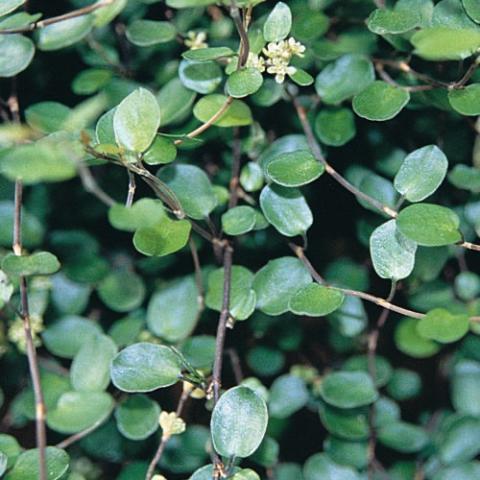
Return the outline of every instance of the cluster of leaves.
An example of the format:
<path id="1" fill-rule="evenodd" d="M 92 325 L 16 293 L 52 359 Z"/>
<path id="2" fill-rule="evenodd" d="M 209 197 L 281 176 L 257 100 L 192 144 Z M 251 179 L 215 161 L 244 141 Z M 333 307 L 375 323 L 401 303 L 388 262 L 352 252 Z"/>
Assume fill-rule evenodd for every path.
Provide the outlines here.
<path id="1" fill-rule="evenodd" d="M 66 11 L 40 1 L 0 0 L 0 344 L 1 392 L 0 477 L 10 480 L 180 479 L 285 480 L 472 480 L 480 477 L 480 276 L 475 273 L 480 247 L 480 120 L 480 8 L 478 0 L 292 0 L 281 2 L 258 0 L 70 0 Z M 48 446 L 43 445 L 42 423 L 46 423 Z"/>

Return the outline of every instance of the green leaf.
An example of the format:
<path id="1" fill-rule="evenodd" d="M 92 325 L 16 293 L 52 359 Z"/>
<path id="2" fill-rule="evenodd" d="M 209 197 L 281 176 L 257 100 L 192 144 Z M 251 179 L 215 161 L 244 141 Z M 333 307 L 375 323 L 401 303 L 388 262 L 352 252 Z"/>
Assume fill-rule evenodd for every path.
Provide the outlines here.
<path id="1" fill-rule="evenodd" d="M 290 300 L 289 305 L 290 310 L 297 315 L 306 315 L 312 317 L 318 317 L 327 315 L 340 308 L 344 300 L 344 295 L 339 291 L 316 283 L 312 283 L 302 288 L 295 293 Z"/>
<path id="2" fill-rule="evenodd" d="M 367 58 L 362 55 L 354 54 L 347 54 L 325 67 L 316 78 L 315 87 L 318 94 L 324 103 L 329 104 L 337 104 L 363 91 L 368 85 L 374 81 L 375 77 L 373 65 Z"/>
<path id="3" fill-rule="evenodd" d="M 417 330 L 420 335 L 425 338 L 434 340 L 443 343 L 449 343 L 457 341 L 465 335 L 469 329 L 469 322 L 468 315 L 462 314 L 453 314 L 442 308 L 437 308 L 428 312 L 425 317 L 419 320 L 417 326 Z"/>
<path id="4" fill-rule="evenodd" d="M 35 52 L 35 47 L 33 43 L 29 38 L 16 34 L 10 35 L 1 35 L 0 40 L 0 77 L 13 77 L 26 69 L 33 59 Z"/>
<path id="5" fill-rule="evenodd" d="M 115 136 L 118 145 L 130 151 L 141 153 L 148 149 L 155 137 L 160 124 L 160 109 L 154 95 L 144 88 L 138 88 L 124 99 L 117 107 L 114 114 L 113 121 Z"/>
<path id="6" fill-rule="evenodd" d="M 445 207 L 426 203 L 422 203 L 409 206 L 400 212 L 397 219 L 397 225 L 399 229 L 404 235 L 422 246 L 442 246 L 456 243 L 462 240 L 462 236 L 459 230 L 460 221 L 457 215 L 451 210 Z"/>
<path id="7" fill-rule="evenodd" d="M 268 16 L 263 28 L 263 36 L 267 42 L 277 42 L 287 37 L 290 32 L 292 25 L 292 14 L 288 5 L 282 2 L 278 2 Z"/>
<path id="8" fill-rule="evenodd" d="M 268 421 L 268 412 L 264 400 L 248 387 L 238 386 L 227 391 L 220 398 L 212 413 L 211 423 L 212 441 L 216 452 L 225 457 L 237 457 L 244 458 L 250 456 L 259 446 L 265 434 Z"/>
<path id="9" fill-rule="evenodd" d="M 108 212 L 109 223 L 118 230 L 133 232 L 142 227 L 151 227 L 156 225 L 165 220 L 166 214 L 161 201 L 148 198 L 143 198 L 133 203 L 131 207 L 127 207 L 122 204 L 116 204 L 111 207 Z"/>
<path id="10" fill-rule="evenodd" d="M 398 368 L 393 373 L 387 385 L 387 391 L 389 396 L 396 400 L 401 401 L 408 400 L 418 396 L 422 388 L 422 379 L 418 373 L 404 368 Z"/>
<path id="11" fill-rule="evenodd" d="M 101 300 L 111 309 L 118 312 L 127 312 L 136 308 L 142 303 L 145 296 L 145 286 L 143 280 L 133 272 L 123 268 L 112 272 L 102 280 L 98 286 L 98 293 Z"/>
<path id="12" fill-rule="evenodd" d="M 58 102 L 53 102 L 47 101 L 45 102 L 40 102 L 32 105 L 25 110 L 25 117 L 26 121 L 30 127 L 43 133 L 52 133 L 61 129 L 66 122 L 71 112 L 70 108 Z"/>
<path id="13" fill-rule="evenodd" d="M 319 392 L 323 400 L 329 404 L 338 408 L 349 409 L 371 404 L 379 397 L 371 378 L 366 372 L 355 372 L 341 371 L 328 374 L 323 378 Z"/>
<path id="14" fill-rule="evenodd" d="M 233 101 L 223 114 L 213 123 L 214 126 L 228 128 L 238 126 L 244 126 L 249 125 L 253 122 L 251 110 L 246 104 L 239 100 L 233 100 Z M 226 95 L 214 94 L 203 97 L 199 100 L 195 106 L 193 112 L 195 117 L 200 121 L 204 123 L 209 121 L 224 105 L 227 99 Z"/>
<path id="15" fill-rule="evenodd" d="M 107 85 L 112 80 L 112 72 L 108 70 L 100 68 L 92 68 L 80 72 L 75 78 L 72 84 L 72 91 L 78 95 L 91 95 Z"/>
<path id="16" fill-rule="evenodd" d="M 165 21 L 158 21 L 139 19 L 140 20 L 135 20 L 126 28 L 126 36 L 130 42 L 137 46 L 144 47 L 170 42 L 175 39 L 176 33 L 176 29 L 172 23 Z"/>
<path id="17" fill-rule="evenodd" d="M 315 120 L 315 132 L 322 143 L 331 146 L 341 146 L 347 143 L 354 138 L 356 131 L 354 116 L 350 109 L 344 108 L 336 108 L 338 109 L 321 110 Z"/>
<path id="18" fill-rule="evenodd" d="M 476 23 L 480 23 L 480 4 L 475 0 L 462 0 L 464 9 L 471 19 L 475 21 Z"/>
<path id="19" fill-rule="evenodd" d="M 298 377 L 291 375 L 283 375 L 276 378 L 270 389 L 268 404 L 270 416 L 273 418 L 284 419 L 289 417 L 306 405 L 309 399 L 309 393 L 304 381 Z"/>
<path id="20" fill-rule="evenodd" d="M 364 408 L 354 409 L 342 409 L 336 408 L 322 402 L 319 406 L 319 415 L 322 423 L 328 432 L 341 438 L 349 440 L 363 440 L 368 438 L 370 429 L 368 419 L 368 409 Z"/>
<path id="21" fill-rule="evenodd" d="M 360 477 L 353 468 L 338 464 L 331 459 L 326 453 L 319 453 L 310 457 L 306 462 L 304 466 L 303 473 L 305 480 L 360 480 Z"/>
<path id="22" fill-rule="evenodd" d="M 43 340 L 48 350 L 55 355 L 64 358 L 72 359 L 76 355 L 83 345 L 91 342 L 96 335 L 102 333 L 100 327 L 93 321 L 85 318 L 74 316 L 66 316 L 57 321 L 53 325 L 49 325 L 42 335 Z"/>
<path id="23" fill-rule="evenodd" d="M 179 78 L 174 78 L 164 85 L 157 96 L 158 104 L 161 105 L 161 118 L 162 128 L 181 119 L 189 113 L 196 97 L 196 93 L 184 87 Z"/>
<path id="24" fill-rule="evenodd" d="M 480 433 L 480 420 L 476 418 L 460 416 L 450 421 L 445 428 L 442 437 L 442 441 L 438 446 L 439 459 L 444 465 L 457 464 L 471 460 L 477 456 L 480 450 L 479 446 L 476 439 Z"/>
<path id="25" fill-rule="evenodd" d="M 38 49 L 45 51 L 49 51 L 61 49 L 72 45 L 78 42 L 88 35 L 92 29 L 93 25 L 93 16 L 89 15 L 85 15 L 73 18 L 52 24 L 40 29 L 40 32 L 38 38 Z"/>
<path id="26" fill-rule="evenodd" d="M 477 52 L 480 47 L 480 31 L 472 29 L 462 29 L 439 26 L 423 29 L 417 32 L 412 36 L 411 41 L 415 48 L 414 53 L 427 60 L 437 61 L 446 60 L 461 60 L 469 57 Z"/>
<path id="27" fill-rule="evenodd" d="M 0 452 L 7 457 L 7 467 L 10 468 L 14 465 L 18 457 L 22 451 L 22 449 L 19 444 L 15 437 L 5 434 L 0 434 Z"/>
<path id="28" fill-rule="evenodd" d="M 255 68 L 246 68 L 236 71 L 230 75 L 226 83 L 226 90 L 229 95 L 235 98 L 242 98 L 252 94 L 259 90 L 263 82 L 263 75 Z"/>
<path id="29" fill-rule="evenodd" d="M 269 162 L 266 169 L 268 176 L 277 184 L 287 187 L 296 187 L 305 185 L 314 181 L 322 175 L 325 169 L 323 165 L 314 158 L 310 151 L 306 150 L 298 150 L 298 151 L 286 153 L 280 155 Z"/>
<path id="30" fill-rule="evenodd" d="M 264 178 L 262 169 L 258 163 L 253 162 L 249 162 L 241 169 L 240 179 L 240 183 L 243 189 L 248 192 L 252 192 L 260 190 L 263 186 L 264 182 Z"/>
<path id="31" fill-rule="evenodd" d="M 182 53 L 182 57 L 188 60 L 199 62 L 216 60 L 222 58 L 230 57 L 235 55 L 234 51 L 228 47 L 212 47 L 210 48 L 203 48 L 188 50 Z"/>
<path id="32" fill-rule="evenodd" d="M 150 148 L 146 151 L 143 157 L 146 164 L 152 165 L 165 164 L 170 163 L 174 161 L 177 155 L 177 149 L 173 141 L 167 137 L 161 136 L 157 136 L 154 141 Z"/>
<path id="33" fill-rule="evenodd" d="M 253 313 L 256 303 L 256 295 L 252 287 L 253 280 L 254 276 L 249 270 L 241 266 L 233 266 L 231 274 L 230 299 L 229 308 L 230 315 L 237 320 L 245 320 Z M 207 294 L 205 300 L 207 306 L 212 309 L 221 312 L 223 307 L 224 273 L 224 269 L 222 268 L 211 272 L 208 278 L 208 283 Z"/>
<path id="34" fill-rule="evenodd" d="M 70 372 L 71 382 L 74 389 L 78 391 L 102 391 L 106 389 L 110 382 L 110 362 L 117 353 L 117 347 L 111 338 L 105 335 L 95 335 L 91 340 L 83 344 L 73 360 Z"/>
<path id="35" fill-rule="evenodd" d="M 375 81 L 359 94 L 354 97 L 352 107 L 356 114 L 363 118 L 374 121 L 385 121 L 394 118 L 408 103 L 410 99 L 410 95 L 408 91 L 399 88 L 391 85 L 383 81 Z"/>
<path id="36" fill-rule="evenodd" d="M 453 405 L 456 411 L 460 413 L 477 417 L 480 415 L 480 407 L 478 400 L 480 393 L 480 363 L 472 360 L 462 359 L 457 362 L 453 368 L 452 374 L 451 399 Z"/>
<path id="37" fill-rule="evenodd" d="M 217 3 L 217 0 L 166 0 L 166 4 L 171 7 L 179 9 L 183 8 L 187 8 L 204 6 L 209 5 L 215 3 Z"/>
<path id="38" fill-rule="evenodd" d="M 389 423 L 378 430 L 378 439 L 380 443 L 399 452 L 406 453 L 412 453 L 417 452 L 424 448 L 429 441 L 429 437 L 426 431 L 421 427 L 405 422 L 397 421 L 399 422 Z"/>
<path id="39" fill-rule="evenodd" d="M 48 252 L 38 252 L 31 255 L 27 255 L 17 256 L 13 254 L 7 254 L 3 259 L 1 265 L 2 270 L 8 275 L 12 277 L 39 275 L 49 275 L 54 273 L 59 270 L 60 264 L 56 256 Z"/>
<path id="40" fill-rule="evenodd" d="M 221 218 L 223 231 L 228 235 L 236 236 L 245 234 L 254 229 L 256 223 L 257 215 L 255 209 L 249 206 L 239 206 L 228 210 Z"/>
<path id="41" fill-rule="evenodd" d="M 398 229 L 395 220 L 390 220 L 375 229 L 370 238 L 370 253 L 374 268 L 376 272 L 381 278 L 393 280 L 399 280 L 408 277 L 411 273 L 415 264 L 415 255 L 417 248 L 417 244 L 403 235 Z"/>
<path id="42" fill-rule="evenodd" d="M 299 235 L 304 235 L 309 228 L 313 223 L 313 218 L 312 213 L 307 203 L 300 190 L 293 188 L 288 188 L 276 185 L 267 185 L 262 191 L 260 197 L 260 203 L 262 211 L 267 220 L 271 224 L 283 235 L 289 237 L 293 237 Z"/>
<path id="43" fill-rule="evenodd" d="M 220 84 L 223 78 L 222 71 L 219 65 L 215 61 L 201 62 L 197 62 L 186 60 L 180 62 L 179 73 L 179 77 L 183 85 L 187 88 L 201 94 L 209 94 L 214 92 Z"/>
<path id="44" fill-rule="evenodd" d="M 186 214 L 190 217 L 197 220 L 201 220 L 207 217 L 217 205 L 217 200 L 210 181 L 206 173 L 198 167 L 193 165 L 179 164 L 166 166 L 159 171 L 157 175 L 174 192 Z"/>
<path id="45" fill-rule="evenodd" d="M 233 475 L 230 480 L 261 480 L 259 475 L 253 470 L 248 468 L 249 469 L 242 469 L 242 470 L 238 472 L 233 474 Z"/>
<path id="46" fill-rule="evenodd" d="M 183 248 L 187 243 L 190 236 L 191 224 L 186 220 L 171 220 L 166 216 L 160 223 L 154 226 L 147 226 L 139 228 L 134 234 L 133 241 L 135 248 L 140 252 L 148 256 L 155 256 L 159 257 L 171 254 Z"/>
<path id="47" fill-rule="evenodd" d="M 463 115 L 474 116 L 480 115 L 480 83 L 475 83 L 462 88 L 449 90 L 448 95 L 449 102 L 453 109 Z"/>
<path id="48" fill-rule="evenodd" d="M 308 271 L 301 261 L 293 257 L 282 257 L 271 261 L 255 274 L 253 286 L 257 296 L 257 308 L 268 315 L 274 316 L 279 315 L 288 311 L 290 300 L 297 291 L 303 287 L 311 283 L 311 277 Z"/>
<path id="49" fill-rule="evenodd" d="M 419 26 L 421 19 L 420 15 L 415 11 L 399 9 L 391 10 L 383 8 L 374 10 L 370 15 L 367 21 L 367 25 L 370 31 L 379 35 L 392 34 L 399 34 L 407 32 Z"/>
<path id="50" fill-rule="evenodd" d="M 5 480 L 30 480 L 40 478 L 39 457 L 39 453 L 38 449 L 31 449 L 23 452 L 18 458 L 13 469 L 5 476 Z M 47 480 L 60 480 L 68 470 L 70 461 L 69 456 L 64 450 L 54 447 L 47 447 L 45 453 L 46 453 L 47 475 Z"/>
<path id="51" fill-rule="evenodd" d="M 374 382 L 376 387 L 379 388 L 385 386 L 388 382 L 392 374 L 392 367 L 386 358 L 377 355 L 373 357 L 373 362 L 375 369 L 375 375 Z M 343 365 L 341 369 L 349 371 L 362 371 L 368 373 L 369 371 L 369 364 L 370 360 L 367 355 L 358 355 L 350 357 Z"/>
<path id="52" fill-rule="evenodd" d="M 189 276 L 168 284 L 153 294 L 150 300 L 147 311 L 147 324 L 149 329 L 157 336 L 171 343 L 176 343 L 187 338 L 192 332 L 197 322 L 200 311 L 200 307 L 198 298 L 199 294 L 197 287 L 193 278 Z M 170 307 L 165 308 L 166 304 Z"/>
<path id="53" fill-rule="evenodd" d="M 111 396 L 104 392 L 83 392 L 71 391 L 62 394 L 54 408 L 49 410 L 47 417 L 47 424 L 51 429 L 60 433 L 69 434 L 77 433 L 95 425 L 103 423 L 109 416 L 114 406 L 114 402 Z"/>
<path id="54" fill-rule="evenodd" d="M 137 441 L 145 439 L 157 431 L 159 424 L 159 417 L 161 410 L 158 404 L 145 395 L 139 394 L 130 396 L 115 409 L 115 417 L 117 426 L 121 434 L 130 440 Z"/>
<path id="55" fill-rule="evenodd" d="M 3 0 L 0 4 L 0 16 L 3 16 L 14 11 L 15 10 L 20 6 L 24 4 L 26 0 Z"/>
<path id="56" fill-rule="evenodd" d="M 394 336 L 395 343 L 398 349 L 405 354 L 415 358 L 427 358 L 436 354 L 440 350 L 440 346 L 435 342 L 420 336 L 417 330 L 417 326 L 418 320 L 409 318 L 405 318 L 396 328 Z"/>
<path id="57" fill-rule="evenodd" d="M 179 357 L 169 348 L 165 346 L 148 343 L 137 343 L 127 347 L 119 353 L 113 360 L 111 364 L 111 375 L 112 381 L 116 387 L 125 392 L 148 392 L 175 384 L 179 379 L 181 372 L 181 365 Z"/>
<path id="58" fill-rule="evenodd" d="M 451 171 L 448 176 L 449 182 L 457 188 L 462 189 L 468 190 L 474 193 L 480 193 L 480 169 L 462 164 L 457 164 Z"/>
<path id="59" fill-rule="evenodd" d="M 309 86 L 313 84 L 315 80 L 314 79 L 309 73 L 301 69 L 297 68 L 295 73 L 291 74 L 289 74 L 290 79 L 298 85 L 301 86 Z"/>
<path id="60" fill-rule="evenodd" d="M 395 177 L 394 183 L 395 189 L 411 202 L 418 202 L 423 200 L 435 192 L 443 181 L 446 175 L 448 167 L 448 160 L 444 153 L 439 148 L 434 145 L 429 145 L 416 150 L 409 154 L 405 159 Z"/>
<path id="61" fill-rule="evenodd" d="M 209 371 L 211 371 L 213 365 L 215 354 L 216 345 L 215 337 L 207 335 L 190 336 L 182 345 L 182 353 L 187 360 L 194 368 Z"/>

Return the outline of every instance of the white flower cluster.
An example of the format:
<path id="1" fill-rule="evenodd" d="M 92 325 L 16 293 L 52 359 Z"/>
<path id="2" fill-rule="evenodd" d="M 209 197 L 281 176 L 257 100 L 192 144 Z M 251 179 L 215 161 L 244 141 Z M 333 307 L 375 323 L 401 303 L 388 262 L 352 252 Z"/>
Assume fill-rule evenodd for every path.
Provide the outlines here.
<path id="1" fill-rule="evenodd" d="M 203 31 L 198 32 L 192 31 L 187 32 L 187 37 L 184 42 L 187 47 L 191 50 L 195 50 L 208 47 L 208 44 L 206 43 L 207 37 L 207 33 Z"/>
<path id="2" fill-rule="evenodd" d="M 26 352 L 26 345 L 24 325 L 23 319 L 17 318 L 10 326 L 8 330 L 8 340 L 15 344 L 20 351 L 24 353 Z M 35 315 L 31 315 L 30 319 L 31 327 L 31 332 L 34 345 L 38 348 L 41 344 L 41 341 L 39 335 L 44 329 L 43 321 L 42 317 Z"/>
<path id="3" fill-rule="evenodd" d="M 295 67 L 290 65 L 291 60 L 294 56 L 303 57 L 306 47 L 291 36 L 288 40 L 284 40 L 277 42 L 271 42 L 263 50 L 263 56 L 251 53 L 249 55 L 246 66 L 250 68 L 254 68 L 258 70 L 262 73 L 266 71 L 270 74 L 275 75 L 275 79 L 277 83 L 283 83 L 286 75 L 290 76 L 295 74 L 297 70 Z"/>

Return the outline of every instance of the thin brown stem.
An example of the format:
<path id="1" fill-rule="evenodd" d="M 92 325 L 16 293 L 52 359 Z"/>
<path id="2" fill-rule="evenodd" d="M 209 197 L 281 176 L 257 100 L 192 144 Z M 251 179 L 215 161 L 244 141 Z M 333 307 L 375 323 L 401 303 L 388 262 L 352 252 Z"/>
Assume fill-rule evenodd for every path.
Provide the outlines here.
<path id="1" fill-rule="evenodd" d="M 239 384 L 241 383 L 244 377 L 243 374 L 240 359 L 238 354 L 235 348 L 230 348 L 226 350 L 226 352 L 230 359 L 230 361 L 235 378 L 236 383 Z"/>
<path id="2" fill-rule="evenodd" d="M 197 249 L 196 244 L 194 240 L 191 235 L 189 241 L 189 245 L 191 253 L 194 266 L 195 274 L 195 282 L 197 287 L 198 295 L 198 301 L 201 311 L 204 307 L 204 291 L 202 271 Z"/>
<path id="3" fill-rule="evenodd" d="M 469 250 L 478 251 L 480 251 L 480 245 L 471 243 L 469 242 L 463 242 L 459 244 L 459 246 Z"/>
<path id="4" fill-rule="evenodd" d="M 79 174 L 80 179 L 85 190 L 89 193 L 93 195 L 108 207 L 113 206 L 116 202 L 105 192 L 101 189 L 96 181 L 87 165 L 83 161 L 79 161 L 77 165 L 77 170 Z"/>
<path id="5" fill-rule="evenodd" d="M 135 178 L 134 174 L 129 170 L 127 170 L 128 178 L 129 182 L 128 183 L 128 191 L 126 201 L 126 207 L 131 207 L 133 203 L 134 198 L 136 189 L 136 185 Z"/>

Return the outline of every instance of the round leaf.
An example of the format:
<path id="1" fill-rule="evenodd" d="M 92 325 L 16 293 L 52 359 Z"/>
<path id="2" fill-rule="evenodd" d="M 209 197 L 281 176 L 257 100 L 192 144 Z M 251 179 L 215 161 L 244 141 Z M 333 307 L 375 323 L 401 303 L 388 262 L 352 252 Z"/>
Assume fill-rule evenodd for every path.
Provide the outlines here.
<path id="1" fill-rule="evenodd" d="M 226 110 L 213 124 L 218 127 L 230 127 L 250 125 L 253 121 L 250 109 L 246 104 L 239 100 L 233 100 L 229 107 Z M 214 94 L 203 97 L 199 100 L 195 106 L 193 112 L 196 118 L 203 123 L 208 122 L 224 105 L 227 99 L 226 95 Z"/>
<path id="2" fill-rule="evenodd" d="M 27 68 L 34 57 L 35 49 L 33 42 L 28 38 L 21 35 L 14 34 L 12 35 L 0 35 L 0 77 L 12 77 L 18 74 Z"/>
<path id="3" fill-rule="evenodd" d="M 344 108 L 337 108 L 339 109 L 321 110 L 315 120 L 315 131 L 320 141 L 326 145 L 333 146 L 341 146 L 349 142 L 355 136 L 356 132 L 354 117 L 350 109 Z"/>
<path id="4" fill-rule="evenodd" d="M 230 57 L 235 55 L 234 51 L 227 47 L 213 47 L 211 48 L 203 48 L 188 50 L 182 53 L 182 57 L 188 60 L 200 62 L 205 61 L 209 61 L 216 60 L 221 58 Z"/>
<path id="5" fill-rule="evenodd" d="M 390 10 L 382 8 L 374 10 L 369 17 L 367 23 L 368 28 L 373 32 L 380 35 L 391 34 L 398 34 L 407 32 L 419 26 L 421 19 L 420 15 L 414 11 L 403 9 Z"/>
<path id="6" fill-rule="evenodd" d="M 118 312 L 126 312 L 137 308 L 143 301 L 145 294 L 145 286 L 141 278 L 134 273 L 125 269 L 121 269 L 112 272 L 102 280 L 98 287 L 98 293 L 102 301 L 111 309 Z"/>
<path id="7" fill-rule="evenodd" d="M 344 296 L 343 293 L 337 290 L 320 285 L 316 283 L 313 283 L 302 288 L 295 293 L 290 300 L 289 307 L 292 312 L 298 315 L 306 315 L 312 317 L 318 317 L 327 315 L 340 308 L 344 300 Z"/>
<path id="8" fill-rule="evenodd" d="M 118 354 L 113 360 L 111 366 L 111 377 L 113 382 L 116 387 L 123 391 L 130 392 L 147 392 L 172 385 L 177 382 L 181 373 L 181 364 L 177 355 L 169 348 L 165 346 L 146 343 L 137 343 L 127 347 Z"/>
<path id="9" fill-rule="evenodd" d="M 287 37 L 290 32 L 292 24 L 292 15 L 289 6 L 282 2 L 278 2 L 268 16 L 263 28 L 263 36 L 267 42 L 277 42 Z"/>
<path id="10" fill-rule="evenodd" d="M 90 15 L 83 15 L 52 24 L 40 29 L 38 40 L 38 49 L 45 51 L 49 51 L 61 49 L 72 45 L 78 42 L 88 35 L 92 29 L 93 25 L 93 17 Z"/>
<path id="11" fill-rule="evenodd" d="M 359 476 L 353 468 L 335 463 L 329 456 L 324 453 L 319 453 L 310 457 L 305 464 L 303 472 L 305 480 L 360 480 Z"/>
<path id="12" fill-rule="evenodd" d="M 440 346 L 435 342 L 420 336 L 417 330 L 417 324 L 418 320 L 406 318 L 396 328 L 394 336 L 396 347 L 402 352 L 414 358 L 427 358 L 435 354 L 440 350 Z"/>
<path id="13" fill-rule="evenodd" d="M 246 206 L 240 206 L 228 210 L 221 218 L 223 231 L 228 235 L 236 236 L 238 235 L 242 235 L 254 229 L 256 223 L 257 213 L 252 207 Z"/>
<path id="14" fill-rule="evenodd" d="M 422 449 L 428 442 L 429 438 L 427 432 L 422 428 L 415 425 L 400 421 L 398 422 L 390 423 L 379 429 L 378 436 L 379 442 L 386 446 L 403 453 L 413 453 Z"/>
<path id="15" fill-rule="evenodd" d="M 235 98 L 243 98 L 256 92 L 262 86 L 263 80 L 262 74 L 255 68 L 246 68 L 244 69 L 238 70 L 231 74 L 226 83 L 226 90 L 229 95 Z"/>
<path id="16" fill-rule="evenodd" d="M 3 0 L 0 5 L 0 16 L 3 16 L 13 11 L 26 2 L 26 0 Z"/>
<path id="17" fill-rule="evenodd" d="M 480 115 L 480 83 L 475 83 L 463 88 L 450 90 L 448 93 L 448 98 L 451 106 L 458 112 L 463 115 L 474 116 Z"/>
<path id="18" fill-rule="evenodd" d="M 248 387 L 238 386 L 224 393 L 213 410 L 211 421 L 212 442 L 216 452 L 225 457 L 237 457 L 244 458 L 250 456 L 259 446 L 265 434 L 268 421 L 267 407 L 263 399 Z"/>
<path id="19" fill-rule="evenodd" d="M 183 85 L 187 88 L 201 94 L 209 94 L 215 91 L 222 81 L 222 71 L 217 63 L 212 61 L 208 62 L 197 62 L 184 60 L 180 63 L 179 72 L 179 77 Z"/>
<path id="20" fill-rule="evenodd" d="M 298 377 L 291 375 L 284 375 L 275 379 L 270 389 L 268 405 L 270 414 L 272 418 L 284 419 L 289 417 L 306 405 L 309 399 L 309 393 L 304 381 Z"/>
<path id="21" fill-rule="evenodd" d="M 18 256 L 13 254 L 9 254 L 4 257 L 1 264 L 2 270 L 8 275 L 12 277 L 22 276 L 43 275 L 49 275 L 54 273 L 59 270 L 60 264 L 56 256 L 48 252 L 38 252 L 31 255 L 26 255 Z"/>
<path id="22" fill-rule="evenodd" d="M 132 22 L 128 27 L 126 31 L 126 35 L 129 41 L 134 44 L 141 47 L 145 47 L 168 42 L 175 39 L 176 30 L 172 23 L 163 21 L 157 21 L 140 19 Z"/>
<path id="23" fill-rule="evenodd" d="M 462 314 L 453 314 L 442 308 L 437 308 L 428 312 L 424 318 L 420 319 L 417 326 L 417 330 L 420 335 L 425 338 L 434 340 L 443 343 L 449 343 L 457 341 L 467 333 L 469 328 L 469 322 L 468 315 Z"/>

